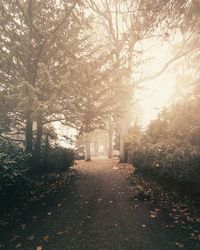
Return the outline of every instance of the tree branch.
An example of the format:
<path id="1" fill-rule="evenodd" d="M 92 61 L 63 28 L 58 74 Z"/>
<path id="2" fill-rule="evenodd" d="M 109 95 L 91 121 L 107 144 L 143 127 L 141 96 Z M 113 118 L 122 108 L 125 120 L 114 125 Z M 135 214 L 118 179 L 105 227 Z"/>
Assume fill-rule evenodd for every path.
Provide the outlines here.
<path id="1" fill-rule="evenodd" d="M 167 62 L 162 68 L 162 69 L 151 76 L 145 77 L 144 78 L 137 81 L 134 81 L 134 85 L 136 83 L 139 83 L 152 80 L 158 77 L 165 72 L 172 63 L 189 54 L 190 53 L 196 51 L 194 50 L 198 50 L 198 48 L 193 48 L 183 53 L 176 56 Z"/>

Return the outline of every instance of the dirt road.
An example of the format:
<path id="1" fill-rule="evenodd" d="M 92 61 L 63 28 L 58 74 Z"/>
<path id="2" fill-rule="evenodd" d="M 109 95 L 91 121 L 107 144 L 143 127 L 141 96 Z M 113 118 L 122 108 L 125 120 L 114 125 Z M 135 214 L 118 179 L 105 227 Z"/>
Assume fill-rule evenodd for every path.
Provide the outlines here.
<path id="1" fill-rule="evenodd" d="M 183 246 L 179 243 L 184 237 L 184 232 L 171 230 L 166 228 L 167 218 L 161 210 L 154 219 L 149 216 L 151 210 L 156 208 L 152 208 L 152 204 L 147 201 L 138 201 L 133 199 L 134 187 L 129 186 L 129 182 L 124 174 L 131 167 L 127 166 L 119 165 L 117 160 L 96 160 L 91 162 L 87 162 L 79 161 L 76 167 L 78 176 L 70 191 L 62 190 L 45 202 L 39 203 L 17 219 L 14 219 L 13 225 L 8 225 L 5 229 L 1 231 L 1 242 L 0 249 L 10 249 L 39 250 L 43 249 L 52 250 L 96 250 L 141 250 L 186 249 L 199 249 L 188 244 Z"/>

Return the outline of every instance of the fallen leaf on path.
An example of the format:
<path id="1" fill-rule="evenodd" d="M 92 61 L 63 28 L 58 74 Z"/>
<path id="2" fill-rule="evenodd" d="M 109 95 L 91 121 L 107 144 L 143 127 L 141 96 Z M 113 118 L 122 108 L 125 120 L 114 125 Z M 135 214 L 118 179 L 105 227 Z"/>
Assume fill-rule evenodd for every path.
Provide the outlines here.
<path id="1" fill-rule="evenodd" d="M 154 219 L 155 217 L 156 219 L 156 215 L 154 214 L 150 214 L 150 218 Z"/>
<path id="2" fill-rule="evenodd" d="M 114 170 L 118 170 L 120 168 L 116 167 L 111 168 Z"/>
<path id="3" fill-rule="evenodd" d="M 176 242 L 176 246 L 180 247 L 178 248 L 183 248 L 184 246 L 184 244 L 180 242 Z"/>
<path id="4" fill-rule="evenodd" d="M 64 231 L 60 231 L 55 234 L 57 235 L 61 235 L 65 233 Z"/>
<path id="5" fill-rule="evenodd" d="M 42 246 L 38 246 L 37 245 L 36 250 L 42 250 Z"/>
<path id="6" fill-rule="evenodd" d="M 35 237 L 35 235 L 34 234 L 30 235 L 27 239 L 29 240 L 33 240 Z"/>
<path id="7" fill-rule="evenodd" d="M 157 214 L 158 213 L 154 211 L 150 211 L 150 218 L 154 219 L 155 217 L 156 219 Z"/>
<path id="8" fill-rule="evenodd" d="M 43 237 L 44 242 L 45 241 L 48 241 L 49 237 L 49 235 L 47 235 Z"/>
<path id="9" fill-rule="evenodd" d="M 68 230 L 63 230 L 65 231 L 60 231 L 55 234 L 57 235 L 62 235 L 68 232 Z"/>
<path id="10" fill-rule="evenodd" d="M 19 235 L 14 236 L 11 240 L 11 242 L 14 241 L 19 238 Z"/>
<path id="11" fill-rule="evenodd" d="M 0 225 L 4 226 L 8 224 L 8 222 L 4 220 L 0 220 Z"/>
<path id="12" fill-rule="evenodd" d="M 20 227 L 24 230 L 26 228 L 26 224 L 21 224 Z"/>

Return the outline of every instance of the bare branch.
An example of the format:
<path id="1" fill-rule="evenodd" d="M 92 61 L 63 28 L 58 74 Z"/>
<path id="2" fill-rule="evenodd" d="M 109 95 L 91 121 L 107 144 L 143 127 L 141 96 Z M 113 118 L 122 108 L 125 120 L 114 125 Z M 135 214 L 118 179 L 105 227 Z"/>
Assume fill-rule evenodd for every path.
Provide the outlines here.
<path id="1" fill-rule="evenodd" d="M 152 80 L 158 77 L 166 71 L 173 62 L 177 61 L 183 57 L 189 54 L 190 53 L 195 51 L 199 49 L 197 48 L 193 48 L 183 53 L 176 56 L 167 62 L 162 68 L 162 69 L 151 76 L 144 77 L 144 78 L 137 81 L 134 81 L 134 85 L 136 83 L 139 83 Z"/>

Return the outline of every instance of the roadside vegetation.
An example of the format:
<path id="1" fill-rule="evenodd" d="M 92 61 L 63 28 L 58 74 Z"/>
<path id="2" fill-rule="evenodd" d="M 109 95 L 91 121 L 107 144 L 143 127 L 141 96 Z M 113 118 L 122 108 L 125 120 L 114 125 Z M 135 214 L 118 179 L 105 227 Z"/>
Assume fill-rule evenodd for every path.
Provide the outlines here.
<path id="1" fill-rule="evenodd" d="M 200 116 L 198 115 L 200 103 L 199 88 L 199 81 L 194 83 L 185 96 L 181 98 L 168 108 L 164 110 L 159 114 L 157 119 L 153 120 L 149 125 L 145 131 L 142 131 L 136 126 L 131 129 L 127 138 L 127 144 L 126 144 L 129 162 L 133 164 L 136 169 L 136 173 L 149 178 L 173 190 L 173 189 L 190 196 L 197 197 L 200 195 Z"/>
<path id="2" fill-rule="evenodd" d="M 1 140 L 0 143 L 0 199 L 1 205 L 0 212 L 5 212 L 9 210 L 19 206 L 23 206 L 27 202 L 36 200 L 46 195 L 65 181 L 69 181 L 68 175 L 70 176 L 69 168 L 74 164 L 75 156 L 73 151 L 59 146 L 50 146 L 48 149 L 48 153 L 43 150 L 41 156 L 40 168 L 36 172 L 33 164 L 31 155 L 26 153 L 19 147 L 15 143 L 5 140 Z"/>

